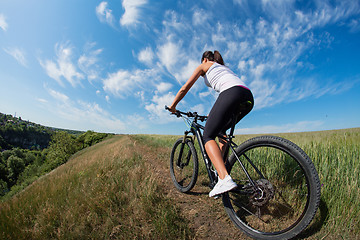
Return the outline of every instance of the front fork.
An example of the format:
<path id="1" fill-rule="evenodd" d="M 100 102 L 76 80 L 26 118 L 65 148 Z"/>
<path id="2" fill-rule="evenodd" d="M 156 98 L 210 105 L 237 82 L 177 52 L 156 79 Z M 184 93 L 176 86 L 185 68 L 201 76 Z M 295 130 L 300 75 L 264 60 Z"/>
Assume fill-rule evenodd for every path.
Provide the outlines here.
<path id="1" fill-rule="evenodd" d="M 185 145 L 186 145 L 186 139 L 189 138 L 193 142 L 192 138 L 187 136 L 189 132 L 187 131 L 186 131 L 183 138 L 180 148 L 180 150 L 178 158 L 176 162 L 176 165 L 182 169 L 183 167 L 188 165 L 191 157 L 191 151 L 189 150 L 186 157 L 186 161 L 184 162 L 181 161 Z"/>
<path id="2" fill-rule="evenodd" d="M 205 148 L 200 131 L 195 131 L 195 129 L 193 133 L 194 137 L 193 141 L 195 141 L 195 135 L 198 142 L 200 149 L 201 150 L 203 159 L 206 166 L 206 168 L 210 181 L 209 187 L 212 189 L 215 185 L 217 183 L 218 175 L 217 171 L 214 168 L 205 150 Z M 188 133 L 190 132 L 185 132 L 185 134 Z"/>

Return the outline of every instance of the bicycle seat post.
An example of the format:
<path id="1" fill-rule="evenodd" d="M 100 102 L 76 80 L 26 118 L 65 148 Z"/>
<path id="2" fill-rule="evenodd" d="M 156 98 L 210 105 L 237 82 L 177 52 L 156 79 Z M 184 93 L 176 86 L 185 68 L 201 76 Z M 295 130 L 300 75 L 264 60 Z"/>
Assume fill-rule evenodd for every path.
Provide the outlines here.
<path id="1" fill-rule="evenodd" d="M 236 115 L 234 114 L 232 118 L 232 123 L 229 135 L 228 136 L 229 140 L 231 141 L 234 137 L 233 133 L 234 134 L 235 127 L 237 120 L 236 122 L 237 118 L 236 120 Z"/>

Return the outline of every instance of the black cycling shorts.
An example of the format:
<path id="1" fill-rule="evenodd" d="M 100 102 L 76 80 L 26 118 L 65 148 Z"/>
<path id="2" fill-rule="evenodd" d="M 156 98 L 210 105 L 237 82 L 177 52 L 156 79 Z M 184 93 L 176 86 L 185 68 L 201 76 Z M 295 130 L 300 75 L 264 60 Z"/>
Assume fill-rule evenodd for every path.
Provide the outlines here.
<path id="1" fill-rule="evenodd" d="M 204 144 L 210 140 L 214 140 L 220 134 L 224 135 L 231 126 L 233 117 L 238 118 L 234 121 L 237 123 L 252 110 L 254 103 L 253 95 L 250 90 L 241 86 L 235 86 L 220 93 L 217 99 L 208 116 L 203 134 Z"/>

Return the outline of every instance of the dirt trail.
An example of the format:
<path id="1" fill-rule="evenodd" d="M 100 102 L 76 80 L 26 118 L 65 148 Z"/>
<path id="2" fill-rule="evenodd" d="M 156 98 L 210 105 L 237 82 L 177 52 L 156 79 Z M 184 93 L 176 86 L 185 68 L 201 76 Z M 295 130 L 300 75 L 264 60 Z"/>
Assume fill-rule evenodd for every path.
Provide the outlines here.
<path id="1" fill-rule="evenodd" d="M 132 141 L 136 147 L 138 153 L 142 155 L 144 161 L 148 165 L 152 172 L 156 174 L 159 184 L 163 187 L 169 198 L 174 200 L 174 202 L 181 210 L 184 217 L 189 220 L 190 227 L 195 233 L 195 239 L 251 239 L 234 226 L 225 211 L 220 198 L 216 200 L 208 197 L 209 190 L 207 176 L 199 176 L 198 180 L 191 193 L 187 194 L 181 193 L 177 191 L 172 182 L 169 171 L 169 161 L 170 149 L 160 147 L 156 148 L 147 146 L 140 144 L 130 136 Z"/>

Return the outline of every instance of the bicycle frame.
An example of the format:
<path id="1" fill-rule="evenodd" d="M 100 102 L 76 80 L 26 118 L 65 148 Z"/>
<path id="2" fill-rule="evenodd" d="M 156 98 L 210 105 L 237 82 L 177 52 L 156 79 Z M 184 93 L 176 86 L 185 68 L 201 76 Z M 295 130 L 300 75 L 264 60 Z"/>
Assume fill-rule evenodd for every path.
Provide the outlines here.
<path id="1" fill-rule="evenodd" d="M 212 187 L 216 184 L 217 178 L 217 172 L 213 170 L 212 169 L 212 164 L 206 152 L 202 134 L 201 132 L 204 128 L 204 126 L 203 126 L 198 123 L 197 122 L 197 118 L 195 117 L 191 124 L 191 128 L 190 131 L 185 131 L 183 144 L 185 140 L 188 136 L 187 136 L 190 132 L 193 134 L 194 138 L 196 137 L 198 143 L 202 154 L 202 157 L 204 161 L 210 181 L 211 188 Z M 192 141 L 194 141 L 194 139 L 190 137 Z"/>
<path id="2" fill-rule="evenodd" d="M 320 182 L 314 165 L 309 157 L 295 144 L 281 137 L 269 136 L 261 136 L 252 138 L 239 145 L 233 142 L 235 126 L 238 120 L 233 116 L 229 134 L 218 135 L 220 142 L 225 144 L 223 151 L 227 172 L 232 174 L 237 185 L 235 189 L 221 195 L 225 209 L 229 216 L 236 226 L 250 236 L 256 239 L 287 239 L 292 238 L 301 232 L 307 227 L 314 217 L 320 201 Z M 172 180 L 178 190 L 185 193 L 190 191 L 196 183 L 198 176 L 198 155 L 194 146 L 197 139 L 210 182 L 210 188 L 214 187 L 218 179 L 218 175 L 206 151 L 203 136 L 204 126 L 197 121 L 204 121 L 207 117 L 199 115 L 195 112 L 186 112 L 176 111 L 177 117 L 183 117 L 189 128 L 184 132 L 184 136 L 176 141 L 173 147 L 170 158 L 170 171 Z M 228 157 L 230 148 L 233 153 Z M 215 198 L 221 197 L 218 194 Z M 275 170 L 271 168 L 275 165 Z M 263 169 L 263 173 L 258 169 Z"/>
<path id="3" fill-rule="evenodd" d="M 218 175 L 216 171 L 212 169 L 212 164 L 206 152 L 205 145 L 203 140 L 203 136 L 200 130 L 204 130 L 204 126 L 203 126 L 197 122 L 199 117 L 204 117 L 202 116 L 198 116 L 197 113 L 194 113 L 193 119 L 190 125 L 190 131 L 185 131 L 184 133 L 183 144 L 185 144 L 185 139 L 188 138 L 194 142 L 195 136 L 198 142 L 202 156 L 204 161 L 210 181 L 210 186 L 211 188 L 216 184 Z M 239 146 L 233 142 L 235 126 L 236 124 L 236 118 L 233 117 L 232 123 L 229 135 L 225 136 L 221 135 L 218 135 L 219 138 L 225 140 L 227 143 L 225 153 L 228 153 L 229 148 L 231 149 L 238 162 L 239 162 L 242 169 L 246 175 L 251 185 L 256 189 L 256 185 L 254 181 L 253 181 L 244 165 L 241 161 L 235 150 Z M 259 174 L 261 176 L 263 176 L 259 170 L 245 154 L 243 154 L 246 159 Z M 193 134 L 194 138 L 188 136 L 189 132 Z M 182 155 L 182 148 L 180 151 Z M 178 113 L 185 114 L 180 112 Z M 181 159 L 181 157 L 178 158 Z"/>

